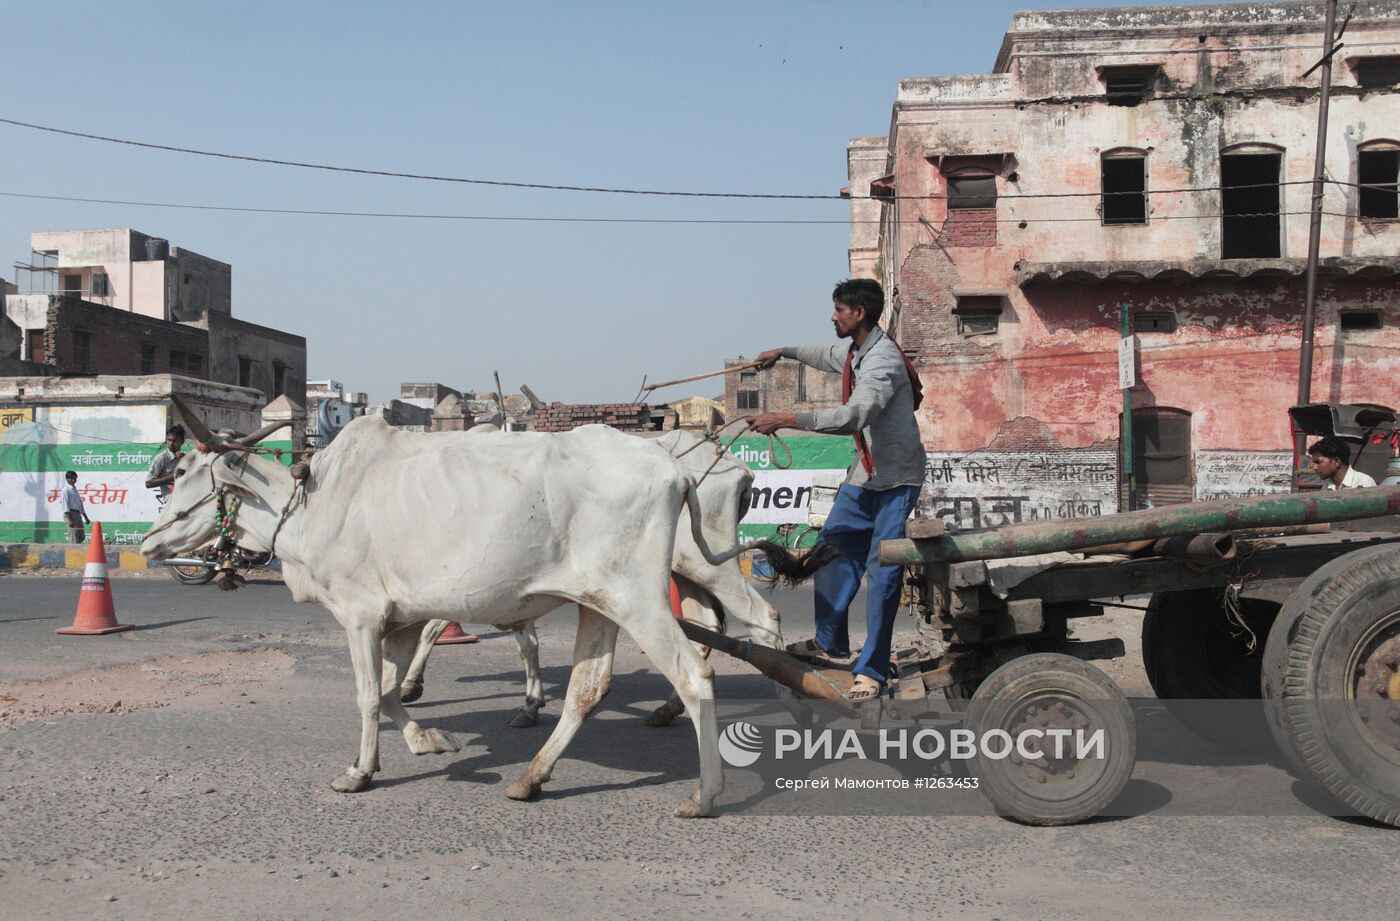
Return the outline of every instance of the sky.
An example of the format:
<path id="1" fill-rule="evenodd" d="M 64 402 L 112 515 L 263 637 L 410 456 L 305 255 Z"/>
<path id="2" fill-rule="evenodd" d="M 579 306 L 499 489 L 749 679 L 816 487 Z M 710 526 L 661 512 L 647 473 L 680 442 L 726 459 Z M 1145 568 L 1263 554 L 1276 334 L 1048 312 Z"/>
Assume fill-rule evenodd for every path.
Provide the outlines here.
<path id="1" fill-rule="evenodd" d="M 719 192 L 835 194 L 846 184 L 845 148 L 849 137 L 885 134 L 899 78 L 988 72 L 1014 10 L 1068 5 L 1030 2 L 782 2 L 210 3 L 28 4 L 7 20 L 3 118 L 159 144 L 296 161 L 445 176 L 554 184 Z M 27 260 L 31 231 L 128 226 L 233 265 L 233 315 L 307 337 L 309 379 L 332 378 L 379 401 L 397 396 L 400 381 L 438 381 L 459 389 L 490 390 L 495 369 L 508 393 L 526 383 L 547 402 L 621 402 L 633 399 L 645 374 L 654 382 L 721 368 L 725 359 L 783 345 L 831 342 L 830 290 L 847 273 L 848 203 L 676 198 L 496 188 L 309 170 L 148 150 L 0 125 L 0 197 L 0 277 L 16 280 L 11 263 Z M 14 193 L 170 204 L 574 219 L 520 222 L 262 214 L 39 200 Z M 815 224 L 590 223 L 580 218 L 829 221 Z M 717 379 L 656 392 L 658 399 L 723 392 Z"/>

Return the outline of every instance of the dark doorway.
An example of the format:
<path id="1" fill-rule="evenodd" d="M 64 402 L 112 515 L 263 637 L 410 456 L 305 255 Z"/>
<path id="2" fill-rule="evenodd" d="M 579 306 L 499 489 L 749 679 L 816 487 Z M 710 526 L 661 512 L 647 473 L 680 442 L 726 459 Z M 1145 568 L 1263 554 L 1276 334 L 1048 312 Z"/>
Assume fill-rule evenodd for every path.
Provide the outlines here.
<path id="1" fill-rule="evenodd" d="M 1191 452 L 1191 414 L 1184 410 L 1167 407 L 1139 407 L 1132 410 L 1133 446 L 1133 465 L 1137 483 L 1137 503 L 1139 508 L 1189 502 L 1194 498 Z M 1121 477 L 1120 508 L 1128 510 L 1126 477 Z"/>
<path id="2" fill-rule="evenodd" d="M 1221 158 L 1222 211 L 1222 257 L 1227 259 L 1238 258 L 1277 258 L 1281 255 L 1280 184 L 1281 153 L 1252 153 L 1247 154 L 1224 154 Z"/>

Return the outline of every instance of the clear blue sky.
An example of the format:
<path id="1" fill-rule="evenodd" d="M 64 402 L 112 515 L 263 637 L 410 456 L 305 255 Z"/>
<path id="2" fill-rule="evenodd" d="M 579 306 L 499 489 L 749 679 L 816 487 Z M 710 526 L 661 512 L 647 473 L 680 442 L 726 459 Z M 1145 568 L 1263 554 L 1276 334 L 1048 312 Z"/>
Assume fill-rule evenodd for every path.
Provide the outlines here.
<path id="1" fill-rule="evenodd" d="M 713 191 L 836 193 L 845 183 L 844 145 L 851 136 L 885 134 L 898 78 L 989 71 L 1014 9 L 1065 4 L 989 0 L 979 3 L 694 2 L 433 4 L 289 3 L 32 4 L 9 11 L 5 43 L 6 87 L 0 117 L 178 146 L 391 170 L 548 183 Z M 242 214 L 0 198 L 0 275 L 12 280 L 32 230 L 130 226 L 233 265 L 235 316 L 306 335 L 311 379 L 332 377 L 379 400 L 395 395 L 401 380 L 437 380 L 462 389 L 489 389 L 496 368 L 509 392 L 526 382 L 547 401 L 628 401 L 646 373 L 656 380 L 718 368 L 726 358 L 784 344 L 828 341 L 829 288 L 846 273 L 847 226 L 520 224 Z M 693 200 L 495 189 L 308 171 L 121 147 L 0 125 L 0 192 L 260 207 L 570 217 L 847 218 L 846 203 Z M 722 391 L 717 383 L 662 392 L 669 397 Z"/>

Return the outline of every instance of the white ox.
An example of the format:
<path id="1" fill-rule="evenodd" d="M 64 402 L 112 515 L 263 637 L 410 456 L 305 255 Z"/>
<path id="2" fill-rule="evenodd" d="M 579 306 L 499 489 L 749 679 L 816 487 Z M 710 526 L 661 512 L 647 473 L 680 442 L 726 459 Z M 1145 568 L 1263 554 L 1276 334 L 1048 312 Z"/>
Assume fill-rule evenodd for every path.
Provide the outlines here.
<path id="1" fill-rule="evenodd" d="M 671 570 L 679 589 L 685 617 L 713 629 L 724 629 L 728 622 L 746 630 L 751 640 L 775 648 L 782 648 L 778 613 L 745 576 L 736 557 L 717 567 L 710 564 L 690 533 L 689 510 L 681 509 Z M 655 438 L 655 443 L 676 458 L 684 471 L 696 479 L 702 530 L 711 546 L 723 546 L 734 539 L 753 477 L 747 466 L 726 451 L 716 457 L 717 447 L 692 432 L 678 431 Z M 534 726 L 545 700 L 539 662 L 538 639 L 532 623 L 513 631 L 525 670 L 525 701 L 508 723 L 516 728 Z M 438 620 L 427 624 L 402 685 L 402 700 L 409 703 L 421 696 L 425 667 L 433 646 L 449 622 Z M 683 703 L 675 695 L 647 718 L 650 726 L 668 726 L 683 710 Z M 488 435 L 499 430 L 484 424 L 471 431 Z"/>
<path id="2" fill-rule="evenodd" d="M 705 544 L 694 485 L 669 454 L 642 440 L 598 425 L 558 434 L 405 433 L 374 417 L 357 419 L 311 461 L 302 495 L 289 469 L 272 460 L 239 450 L 229 437 L 213 435 L 176 401 L 197 439 L 211 449 L 188 454 L 179 462 L 175 489 L 141 547 L 155 561 L 192 551 L 215 538 L 215 498 L 222 493 L 241 498 L 235 526 L 237 542 L 247 550 L 277 552 L 293 599 L 328 608 L 346 630 L 356 682 L 362 733 L 357 761 L 331 784 L 340 793 L 363 790 L 378 769 L 378 722 L 382 708 L 416 754 L 459 750 L 450 733 L 417 725 L 402 707 L 398 687 L 426 621 L 440 619 L 521 627 L 567 601 L 580 607 L 573 667 L 562 716 L 545 745 L 505 794 L 520 801 L 535 798 L 575 732 L 609 687 L 617 628 L 625 628 L 672 684 L 696 727 L 701 784 L 675 812 L 683 817 L 708 815 L 722 788 L 711 671 L 679 629 L 669 609 L 668 584 L 677 522 L 682 506 L 690 508 L 692 535 L 711 566 L 735 557 L 746 544 L 712 555 Z M 275 426 L 240 441 L 250 445 Z"/>

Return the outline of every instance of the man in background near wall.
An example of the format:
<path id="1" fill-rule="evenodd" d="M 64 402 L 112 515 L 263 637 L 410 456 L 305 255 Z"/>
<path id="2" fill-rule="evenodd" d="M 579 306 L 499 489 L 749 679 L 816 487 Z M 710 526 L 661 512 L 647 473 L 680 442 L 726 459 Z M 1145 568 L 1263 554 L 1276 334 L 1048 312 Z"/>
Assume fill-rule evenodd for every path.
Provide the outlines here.
<path id="1" fill-rule="evenodd" d="M 1328 436 L 1319 440 L 1309 447 L 1307 451 L 1313 466 L 1322 480 L 1326 489 L 1333 490 L 1344 488 L 1373 487 L 1377 485 L 1373 478 L 1350 466 L 1351 454 L 1349 445 L 1336 436 Z"/>
<path id="2" fill-rule="evenodd" d="M 183 426 L 177 424 L 169 429 L 162 449 L 153 457 L 148 469 L 148 476 L 145 482 L 146 489 L 159 489 L 160 502 L 164 503 L 171 493 L 175 479 L 175 470 L 182 455 L 181 450 L 186 438 L 186 432 Z"/>
<path id="3" fill-rule="evenodd" d="M 760 368 L 770 368 L 782 357 L 792 358 L 820 371 L 842 373 L 842 406 L 808 413 L 765 413 L 750 419 L 755 430 L 766 435 L 785 428 L 854 436 L 857 454 L 819 537 L 839 555 L 817 572 L 815 579 L 816 637 L 787 647 L 796 655 L 849 659 L 848 612 L 864 576 L 867 580 L 867 638 L 851 667 L 854 678 L 850 700 L 864 700 L 878 696 L 887 678 L 893 633 L 902 587 L 902 567 L 879 564 L 879 541 L 903 538 L 904 523 L 914 508 L 924 479 L 926 458 L 914 413 L 922 400 L 922 384 L 901 350 L 877 325 L 885 305 L 882 287 L 871 279 L 841 281 L 834 289 L 832 322 L 838 339 L 850 339 L 850 345 L 793 347 L 765 351 L 759 356 Z"/>
<path id="4" fill-rule="evenodd" d="M 81 495 L 77 488 L 77 473 L 70 470 L 65 473 L 66 485 L 61 494 L 62 509 L 68 529 L 68 543 L 83 544 L 86 538 L 84 524 L 90 524 Z"/>

